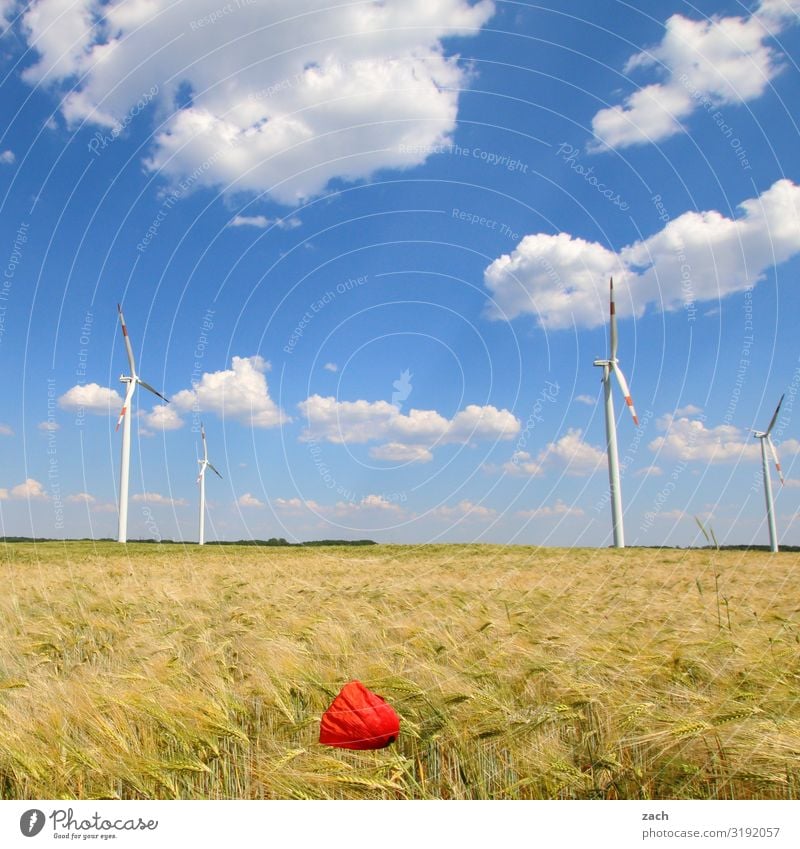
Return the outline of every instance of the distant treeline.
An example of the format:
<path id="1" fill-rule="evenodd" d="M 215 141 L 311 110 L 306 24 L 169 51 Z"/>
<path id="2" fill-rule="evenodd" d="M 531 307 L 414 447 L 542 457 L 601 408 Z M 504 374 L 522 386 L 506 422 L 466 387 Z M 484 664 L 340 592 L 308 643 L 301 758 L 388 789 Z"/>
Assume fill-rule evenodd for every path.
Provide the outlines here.
<path id="1" fill-rule="evenodd" d="M 315 540 L 295 543 L 290 542 L 283 538 L 272 538 L 265 540 L 226 540 L 206 541 L 206 546 L 291 547 L 338 546 L 357 546 L 378 545 L 375 541 L 367 539 L 352 540 L 332 539 Z M 717 549 L 713 546 L 628 546 L 628 548 L 636 548 L 662 550 L 735 551 L 770 551 L 769 545 L 722 545 Z M 13 543 L 86 542 L 117 542 L 112 538 L 98 538 L 60 539 L 5 536 L 0 538 L 3 542 Z M 178 541 L 167 539 L 139 539 L 127 541 L 131 543 L 173 545 L 196 545 L 191 541 Z M 780 545 L 780 552 L 800 552 L 800 546 Z"/>
<path id="2" fill-rule="evenodd" d="M 241 540 L 231 541 L 223 540 L 206 542 L 206 546 L 235 546 L 270 547 L 297 547 L 320 546 L 353 546 L 376 545 L 376 542 L 368 539 L 352 540 L 331 539 L 292 543 L 283 538 L 271 538 L 267 540 Z M 92 538 L 66 539 L 20 537 L 6 536 L 1 538 L 5 543 L 28 542 L 44 543 L 53 542 L 116 542 L 111 538 L 90 539 Z M 130 539 L 128 543 L 179 545 L 194 545 L 192 541 L 177 541 L 166 539 L 140 539 L 136 540 Z"/>

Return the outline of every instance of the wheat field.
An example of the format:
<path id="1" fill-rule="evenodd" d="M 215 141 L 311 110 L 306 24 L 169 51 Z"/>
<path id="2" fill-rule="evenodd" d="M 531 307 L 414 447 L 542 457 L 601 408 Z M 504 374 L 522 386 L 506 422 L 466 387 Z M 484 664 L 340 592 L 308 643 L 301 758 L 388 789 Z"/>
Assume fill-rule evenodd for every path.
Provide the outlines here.
<path id="1" fill-rule="evenodd" d="M 799 555 L 710 551 L 549 549 L 471 545 L 267 548 L 69 542 L 3 544 L 0 610 L 0 798 L 456 798 L 460 799 L 575 798 L 797 798 L 800 793 L 800 634 Z M 398 744 L 377 752 L 348 752 L 318 744 L 319 717 L 344 683 L 357 678 L 391 702 L 403 720 Z"/>

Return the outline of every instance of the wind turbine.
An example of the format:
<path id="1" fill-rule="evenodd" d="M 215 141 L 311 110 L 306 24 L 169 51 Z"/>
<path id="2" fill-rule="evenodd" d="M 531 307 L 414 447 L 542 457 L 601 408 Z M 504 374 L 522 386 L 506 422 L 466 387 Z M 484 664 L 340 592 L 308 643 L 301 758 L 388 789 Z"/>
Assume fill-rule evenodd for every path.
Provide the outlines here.
<path id="1" fill-rule="evenodd" d="M 783 394 L 768 427 L 765 432 L 753 431 L 753 436 L 761 441 L 761 453 L 766 505 L 770 539 L 770 547 L 772 552 L 778 552 L 778 546 L 772 489 L 767 456 L 767 444 L 774 460 L 782 486 L 784 481 L 778 456 L 770 435 L 778 416 L 780 408 L 785 397 Z"/>
<path id="2" fill-rule="evenodd" d="M 206 468 L 210 468 L 222 480 L 222 476 L 216 468 L 212 465 L 208 459 L 207 445 L 204 427 L 201 422 L 201 434 L 203 449 L 203 459 L 197 459 L 200 465 L 200 469 L 197 481 L 200 487 L 199 516 L 199 545 L 204 545 L 205 509 L 205 474 Z"/>
<path id="3" fill-rule="evenodd" d="M 123 405 L 117 424 L 116 431 L 123 424 L 123 429 L 120 470 L 118 542 L 123 543 L 127 542 L 128 497 L 129 481 L 131 406 L 136 387 L 140 385 L 169 404 L 165 397 L 151 386 L 139 378 L 136 372 L 135 361 L 131 344 L 121 307 L 118 303 L 118 311 L 129 363 L 130 375 L 120 375 L 120 382 L 127 384 L 127 388 Z"/>
<path id="4" fill-rule="evenodd" d="M 638 426 L 638 419 L 626 380 L 618 364 L 617 355 L 618 341 L 613 284 L 613 277 L 610 282 L 610 355 L 608 359 L 599 359 L 594 361 L 594 365 L 603 369 L 602 379 L 604 390 L 607 449 L 614 547 L 625 548 L 617 440 L 611 381 L 611 372 L 615 375 L 632 415 L 634 424 Z"/>

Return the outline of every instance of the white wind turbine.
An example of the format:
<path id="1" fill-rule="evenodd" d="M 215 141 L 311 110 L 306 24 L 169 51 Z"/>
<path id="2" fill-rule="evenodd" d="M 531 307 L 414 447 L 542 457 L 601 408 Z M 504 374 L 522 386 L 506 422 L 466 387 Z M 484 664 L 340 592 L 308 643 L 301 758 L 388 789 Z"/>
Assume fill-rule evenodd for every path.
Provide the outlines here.
<path id="1" fill-rule="evenodd" d="M 203 458 L 197 460 L 200 465 L 200 469 L 197 481 L 200 487 L 199 516 L 199 545 L 204 545 L 205 530 L 205 472 L 208 467 L 222 480 L 222 476 L 216 468 L 212 465 L 208 459 L 207 445 L 204 427 L 201 422 L 201 434 L 203 449 Z"/>
<path id="2" fill-rule="evenodd" d="M 610 284 L 610 358 L 594 360 L 594 365 L 603 369 L 602 379 L 604 390 L 606 432 L 614 547 L 625 548 L 617 441 L 611 381 L 611 371 L 615 374 L 633 418 L 634 424 L 638 426 L 638 420 L 626 380 L 618 364 L 617 356 L 618 340 L 613 284 L 612 278 Z"/>
<path id="3" fill-rule="evenodd" d="M 167 403 L 169 403 L 165 397 L 151 386 L 140 379 L 136 372 L 135 361 L 122 310 L 118 303 L 118 310 L 129 363 L 130 375 L 120 375 L 120 382 L 127 384 L 127 388 L 123 405 L 117 424 L 116 431 L 123 424 L 122 448 L 121 452 L 118 539 L 121 544 L 127 542 L 128 495 L 129 483 L 131 406 L 136 386 L 140 385 Z"/>
<path id="4" fill-rule="evenodd" d="M 761 449 L 762 465 L 771 551 L 775 553 L 779 550 L 778 546 L 771 481 L 767 456 L 767 445 L 769 447 L 782 485 L 784 481 L 778 455 L 770 435 L 778 416 L 784 398 L 783 394 L 768 427 L 765 432 L 753 431 L 753 436 L 761 441 Z"/>

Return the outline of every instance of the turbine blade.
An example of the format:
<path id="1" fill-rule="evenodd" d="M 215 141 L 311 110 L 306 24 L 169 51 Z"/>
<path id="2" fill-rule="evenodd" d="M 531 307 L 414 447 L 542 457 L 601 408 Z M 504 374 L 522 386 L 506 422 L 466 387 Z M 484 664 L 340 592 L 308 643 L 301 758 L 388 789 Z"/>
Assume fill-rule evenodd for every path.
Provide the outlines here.
<path id="1" fill-rule="evenodd" d="M 205 464 L 221 479 L 223 479 L 223 477 L 217 469 L 209 462 Z"/>
<path id="2" fill-rule="evenodd" d="M 765 438 L 772 454 L 779 477 L 782 485 L 784 484 L 784 478 L 782 474 L 782 471 L 776 449 L 768 434 Z"/>
<path id="3" fill-rule="evenodd" d="M 199 484 L 201 480 L 204 476 L 205 470 L 205 466 L 206 465 L 201 462 L 201 466 L 200 471 L 196 480 L 196 484 L 197 482 Z"/>
<path id="4" fill-rule="evenodd" d="M 204 462 L 208 463 L 207 450 L 207 445 L 205 433 L 204 426 L 201 422 L 201 434 L 203 450 L 203 458 Z"/>
<path id="5" fill-rule="evenodd" d="M 120 426 L 122 423 L 128 408 L 130 404 L 135 386 L 135 382 L 131 381 L 123 402 L 123 404 L 115 430 L 118 431 Z"/>
<path id="6" fill-rule="evenodd" d="M 123 313 L 119 304 L 118 305 L 118 311 L 129 363 L 130 371 L 133 378 L 136 374 L 134 356 Z"/>
<path id="7" fill-rule="evenodd" d="M 782 395 L 778 405 L 768 427 L 766 431 L 766 435 L 769 435 L 777 419 L 779 412 L 781 406 L 786 394 Z"/>
<path id="8" fill-rule="evenodd" d="M 617 323 L 616 318 L 613 283 L 613 278 L 610 278 L 610 359 L 615 360 L 617 355 L 618 343 Z"/>
<path id="9" fill-rule="evenodd" d="M 625 402 L 629 409 L 633 418 L 634 424 L 638 426 L 639 422 L 627 382 L 621 370 L 615 361 L 612 360 L 611 365 L 618 382 L 625 398 Z"/>
<path id="10" fill-rule="evenodd" d="M 160 398 L 167 403 L 169 403 L 169 400 L 159 392 L 151 386 L 139 378 L 137 376 L 136 382 L 144 388 Z"/>

